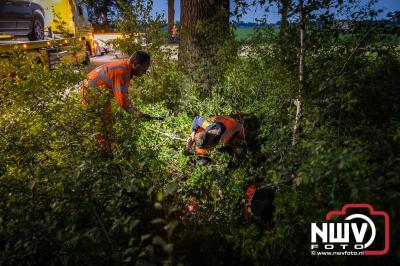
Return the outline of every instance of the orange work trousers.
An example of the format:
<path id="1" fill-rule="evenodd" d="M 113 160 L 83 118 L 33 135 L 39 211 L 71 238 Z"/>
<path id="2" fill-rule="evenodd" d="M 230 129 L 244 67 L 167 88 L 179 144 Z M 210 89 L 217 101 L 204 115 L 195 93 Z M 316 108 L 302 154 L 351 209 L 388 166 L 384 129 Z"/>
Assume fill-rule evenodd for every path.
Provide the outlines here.
<path id="1" fill-rule="evenodd" d="M 114 117 L 112 113 L 111 97 L 108 93 L 98 88 L 93 88 L 88 86 L 88 82 L 85 80 L 80 87 L 80 91 L 82 102 L 82 106 L 89 111 L 95 115 L 96 119 L 96 125 L 98 128 L 98 133 L 96 137 L 101 151 L 104 154 L 108 156 L 112 156 L 112 146 L 114 141 L 113 136 L 112 130 L 114 122 Z"/>

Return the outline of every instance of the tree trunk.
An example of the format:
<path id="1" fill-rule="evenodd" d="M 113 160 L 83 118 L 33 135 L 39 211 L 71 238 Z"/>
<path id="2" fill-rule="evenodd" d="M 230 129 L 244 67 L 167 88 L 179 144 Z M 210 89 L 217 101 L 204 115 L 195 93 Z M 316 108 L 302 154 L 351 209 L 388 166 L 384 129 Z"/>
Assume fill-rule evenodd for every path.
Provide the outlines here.
<path id="1" fill-rule="evenodd" d="M 299 82 L 298 93 L 297 99 L 295 101 L 296 109 L 295 124 L 293 130 L 293 139 L 292 144 L 294 145 L 298 142 L 297 133 L 299 127 L 301 111 L 301 95 L 303 91 L 304 87 L 304 71 L 305 65 L 304 67 L 305 59 L 305 25 L 304 4 L 304 0 L 299 0 L 298 13 L 299 11 L 299 27 L 300 43 L 299 66 L 299 73 L 298 78 Z"/>
<path id="2" fill-rule="evenodd" d="M 112 6 L 112 1 L 110 0 L 104 0 L 100 9 L 101 10 L 102 18 L 102 31 L 105 32 L 107 31 L 108 23 L 108 17 L 111 4 Z"/>
<path id="3" fill-rule="evenodd" d="M 280 12 L 281 14 L 280 31 L 281 34 L 285 32 L 287 30 L 288 24 L 288 12 L 291 1 L 292 0 L 280 0 L 281 2 L 281 8 Z"/>
<path id="4" fill-rule="evenodd" d="M 107 12 L 103 12 L 102 15 L 102 32 L 106 32 L 107 30 L 108 23 L 108 19 Z"/>
<path id="5" fill-rule="evenodd" d="M 174 19 L 175 14 L 174 5 L 174 0 L 168 0 L 168 35 L 171 36 L 173 27 L 174 25 Z"/>
<path id="6" fill-rule="evenodd" d="M 203 90 L 203 95 L 208 95 L 211 86 L 215 83 L 218 75 L 217 70 L 217 57 L 218 49 L 223 49 L 224 45 L 229 37 L 230 33 L 229 14 L 229 0 L 181 0 L 181 16 L 180 20 L 181 24 L 180 34 L 179 61 L 181 68 L 187 72 L 196 82 L 200 83 Z"/>

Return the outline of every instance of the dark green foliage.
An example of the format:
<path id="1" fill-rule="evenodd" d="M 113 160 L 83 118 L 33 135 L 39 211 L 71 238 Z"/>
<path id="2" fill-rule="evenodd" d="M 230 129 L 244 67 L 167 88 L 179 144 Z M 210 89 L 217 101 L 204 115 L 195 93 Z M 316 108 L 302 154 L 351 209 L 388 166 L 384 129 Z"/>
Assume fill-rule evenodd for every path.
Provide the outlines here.
<path id="1" fill-rule="evenodd" d="M 153 264 L 163 261 L 168 263 L 172 249 L 171 241 L 174 230 L 179 223 L 176 219 L 176 209 L 163 201 L 163 187 L 155 187 L 151 181 L 152 177 L 163 173 L 163 165 L 157 161 L 142 160 L 145 158 L 154 158 L 157 151 L 144 145 L 135 144 L 138 140 L 137 135 L 131 133 L 140 130 L 140 123 L 131 118 L 125 125 L 117 124 L 117 132 L 122 125 L 129 135 L 119 134 L 120 138 L 125 137 L 126 142 L 121 141 L 122 149 L 117 147 L 114 161 L 105 161 L 100 156 L 95 138 L 95 129 L 91 115 L 82 108 L 75 84 L 83 77 L 68 66 L 50 72 L 41 66 L 27 64 L 18 68 L 8 63 L 2 63 L 2 68 L 8 69 L 13 75 L 2 80 L 1 158 L 0 241 L 1 251 L 0 260 L 2 265 L 34 264 L 103 265 L 139 260 Z M 173 194 L 173 189 L 169 188 L 165 191 L 165 195 Z"/>
<path id="2" fill-rule="evenodd" d="M 288 36 L 278 36 L 273 28 L 259 28 L 246 44 L 246 52 L 224 66 L 222 79 L 212 87 L 210 97 L 201 96 L 197 85 L 180 72 L 176 62 L 160 49 L 151 47 L 154 60 L 151 71 L 142 78 L 133 80 L 130 96 L 143 112 L 166 117 L 165 121 L 143 122 L 135 119 L 114 105 L 116 144 L 112 161 L 101 158 L 95 138 L 96 131 L 91 114 L 82 109 L 76 85 L 84 76 L 84 70 L 77 71 L 68 65 L 50 72 L 40 66 L 23 62 L 24 54 L 0 66 L 8 70 L 0 82 L 0 265 L 118 265 L 125 264 L 148 265 L 173 265 L 181 263 L 189 265 L 317 265 L 374 264 L 396 265 L 400 259 L 398 244 L 400 203 L 400 154 L 400 55 L 397 41 L 378 38 L 376 33 L 348 60 L 359 39 L 357 34 L 344 40 L 334 39 L 326 35 L 314 36 L 312 30 L 308 33 L 311 39 L 321 39 L 307 52 L 305 88 L 302 97 L 303 108 L 298 145 L 292 146 L 292 137 L 297 89 L 295 28 L 288 29 Z M 309 255 L 309 223 L 323 220 L 327 212 L 351 202 L 370 203 L 375 209 L 388 211 L 391 221 L 391 249 L 388 255 L 381 257 L 318 257 Z M 213 163 L 204 167 L 196 166 L 192 157 L 185 156 L 183 143 L 165 136 L 173 132 L 179 138 L 187 138 L 193 115 L 213 115 L 222 113 L 229 114 L 245 123 L 246 141 L 233 158 L 218 148 L 211 153 Z M 269 225 L 256 220 L 244 221 L 242 202 L 247 184 L 257 178 L 277 185 L 274 219 Z M 130 53 L 134 48 L 129 41 L 119 43 Z M 188 205 L 194 206 L 194 213 L 187 212 Z M 382 46 L 382 40 L 393 45 Z"/>

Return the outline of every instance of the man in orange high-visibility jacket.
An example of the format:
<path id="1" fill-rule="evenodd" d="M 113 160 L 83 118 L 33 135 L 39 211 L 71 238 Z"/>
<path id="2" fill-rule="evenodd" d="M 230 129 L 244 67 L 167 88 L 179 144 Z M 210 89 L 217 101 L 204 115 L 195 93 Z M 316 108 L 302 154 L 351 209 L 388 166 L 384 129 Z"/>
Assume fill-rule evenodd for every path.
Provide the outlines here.
<path id="1" fill-rule="evenodd" d="M 112 112 L 111 99 L 114 98 L 119 105 L 125 110 L 130 113 L 134 113 L 139 117 L 148 119 L 150 116 L 146 114 L 142 114 L 131 102 L 128 96 L 128 89 L 130 85 L 130 81 L 134 75 L 138 77 L 145 74 L 150 65 L 150 57 L 146 52 L 138 51 L 133 54 L 129 60 L 109 63 L 98 67 L 89 73 L 87 79 L 82 84 L 80 88 L 83 106 L 95 114 L 99 118 L 100 126 L 100 133 L 97 137 L 101 150 L 109 155 L 113 153 L 111 147 L 113 142 L 112 133 L 112 129 L 114 122 L 114 118 Z"/>
<path id="2" fill-rule="evenodd" d="M 192 131 L 187 143 L 187 148 L 191 148 L 194 143 L 196 155 L 203 156 L 207 155 L 209 150 L 219 144 L 223 144 L 226 146 L 226 150 L 231 154 L 235 153 L 241 141 L 244 140 L 244 130 L 243 125 L 228 115 L 219 115 L 208 118 L 200 116 L 194 118 L 192 126 Z"/>

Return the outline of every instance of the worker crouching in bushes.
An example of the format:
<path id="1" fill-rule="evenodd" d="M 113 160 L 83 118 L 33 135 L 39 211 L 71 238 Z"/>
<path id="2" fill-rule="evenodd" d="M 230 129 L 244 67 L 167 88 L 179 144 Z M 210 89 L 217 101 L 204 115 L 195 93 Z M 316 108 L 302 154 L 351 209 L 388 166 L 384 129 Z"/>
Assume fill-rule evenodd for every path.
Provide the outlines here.
<path id="1" fill-rule="evenodd" d="M 211 159 L 207 156 L 210 150 L 220 144 L 224 145 L 224 149 L 231 155 L 235 154 L 239 145 L 245 138 L 243 125 L 228 115 L 219 115 L 208 118 L 201 116 L 195 117 L 193 121 L 191 134 L 186 144 L 186 148 L 189 150 L 194 148 L 197 163 L 201 165 L 205 165 L 211 162 Z"/>

